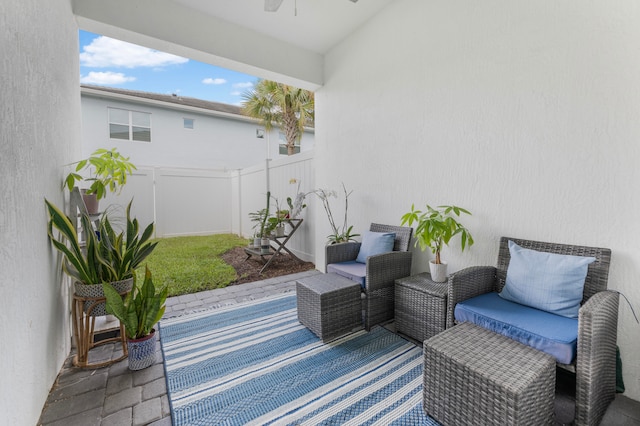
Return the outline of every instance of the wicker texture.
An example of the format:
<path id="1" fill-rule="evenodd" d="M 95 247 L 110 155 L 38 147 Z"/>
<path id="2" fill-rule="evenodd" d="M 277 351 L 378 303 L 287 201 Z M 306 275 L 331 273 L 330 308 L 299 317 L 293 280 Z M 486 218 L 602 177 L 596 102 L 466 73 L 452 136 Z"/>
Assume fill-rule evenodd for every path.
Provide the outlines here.
<path id="1" fill-rule="evenodd" d="M 501 237 L 497 267 L 483 266 L 466 268 L 451 275 L 449 281 L 447 316 L 447 328 L 454 324 L 454 308 L 457 303 L 484 293 L 501 290 L 505 283 L 510 257 L 508 247 L 509 239 L 524 248 L 559 254 L 596 257 L 596 261 L 589 265 L 583 296 L 583 304 L 579 312 L 577 354 L 575 364 L 570 366 L 561 366 L 576 372 L 576 406 L 575 425 L 595 425 L 599 424 L 608 406 L 615 396 L 615 354 L 617 331 L 619 297 L 617 293 L 606 290 L 611 253 L 609 249 L 532 241 Z"/>
<path id="2" fill-rule="evenodd" d="M 429 415 L 444 425 L 540 425 L 553 424 L 555 380 L 555 361 L 552 357 L 513 340 L 468 323 L 464 323 L 439 334 L 424 342 L 424 365 L 423 408 Z M 527 365 L 526 370 L 520 367 Z"/>
<path id="3" fill-rule="evenodd" d="M 365 327 L 368 331 L 375 325 L 389 321 L 394 318 L 394 283 L 396 279 L 409 276 L 411 272 L 412 253 L 408 251 L 412 235 L 413 228 L 378 224 L 372 223 L 369 231 L 376 232 L 394 232 L 396 236 L 393 251 L 368 257 L 366 264 L 366 274 L 363 305 L 365 316 Z M 356 260 L 361 243 L 355 242 L 350 242 L 331 245 L 327 245 L 325 251 L 325 272 L 328 264 Z"/>
<path id="4" fill-rule="evenodd" d="M 395 323 L 396 331 L 421 342 L 445 330 L 447 305 L 446 303 L 448 287 L 446 283 L 437 283 L 432 281 L 429 273 L 422 273 L 412 276 L 399 279 L 395 281 Z"/>
<path id="5" fill-rule="evenodd" d="M 360 292 L 360 284 L 335 274 L 331 273 L 307 277 L 296 282 L 297 308 L 299 321 L 325 342 L 332 340 L 345 334 L 362 328 L 362 320 Z"/>

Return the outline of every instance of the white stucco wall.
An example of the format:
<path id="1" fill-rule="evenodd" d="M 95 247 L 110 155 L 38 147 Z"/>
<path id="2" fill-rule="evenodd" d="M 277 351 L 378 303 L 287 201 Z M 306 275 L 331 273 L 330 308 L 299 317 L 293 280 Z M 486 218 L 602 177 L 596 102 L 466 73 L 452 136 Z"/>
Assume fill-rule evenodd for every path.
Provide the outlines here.
<path id="1" fill-rule="evenodd" d="M 70 161 L 80 150 L 80 110 L 77 29 L 68 0 L 0 1 L 0 91 L 2 99 L 0 111 L 0 226 L 0 286 L 2 293 L 0 300 L 0 375 L 2 382 L 0 386 L 0 423 L 8 425 L 36 425 L 49 390 L 70 350 L 69 303 L 65 284 L 56 272 L 59 268 L 46 235 L 46 214 L 43 201 L 45 197 L 62 206 L 62 165 Z"/>
<path id="2" fill-rule="evenodd" d="M 175 109 L 170 106 L 164 107 L 158 103 L 150 104 L 143 100 L 139 102 L 110 99 L 82 94 L 82 115 L 83 156 L 87 156 L 98 148 L 116 148 L 138 166 L 192 168 L 231 170 L 243 168 L 265 160 L 268 148 L 270 158 L 278 158 L 279 128 L 274 128 L 269 135 L 269 140 L 256 138 L 256 129 L 262 128 L 258 123 L 216 116 L 192 108 L 184 109 Z M 109 138 L 108 107 L 151 113 L 151 142 L 127 141 Z M 301 151 L 313 150 L 314 138 L 313 132 L 305 132 L 301 140 Z M 194 118 L 194 129 L 184 129 L 183 118 Z"/>
<path id="3" fill-rule="evenodd" d="M 503 235 L 564 243 L 610 247 L 613 253 L 608 286 L 627 295 L 637 312 L 640 308 L 640 220 L 640 194 L 637 188 L 640 177 L 640 4 L 634 0 L 614 2 L 494 0 L 481 2 L 398 0 L 326 57 L 325 86 L 317 92 L 316 153 L 317 186 L 339 188 L 341 180 L 354 191 L 349 203 L 351 221 L 360 232 L 372 221 L 397 224 L 412 203 L 455 204 L 471 209 L 473 217 L 464 221 L 477 240 L 471 251 L 460 254 L 458 241 L 442 253 L 453 271 L 474 264 L 496 264 L 498 238 Z M 618 342 L 621 348 L 627 397 L 640 400 L 640 327 L 621 298 Z M 319 221 L 316 236 L 317 265 L 324 264 L 321 236 L 328 234 L 326 222 Z M 414 272 L 426 270 L 427 254 L 415 253 Z"/>

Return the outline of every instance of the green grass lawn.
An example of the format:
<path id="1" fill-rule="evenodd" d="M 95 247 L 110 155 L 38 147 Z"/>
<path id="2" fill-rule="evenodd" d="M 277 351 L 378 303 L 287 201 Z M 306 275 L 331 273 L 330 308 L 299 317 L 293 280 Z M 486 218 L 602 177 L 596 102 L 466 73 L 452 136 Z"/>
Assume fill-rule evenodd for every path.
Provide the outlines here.
<path id="1" fill-rule="evenodd" d="M 145 261 L 151 271 L 156 288 L 160 288 L 166 284 L 169 288 L 168 296 L 174 296 L 225 287 L 237 278 L 234 268 L 220 259 L 220 255 L 234 247 L 247 245 L 247 240 L 236 235 L 220 234 L 221 235 L 176 237 L 156 239 L 158 244 L 153 252 Z M 144 265 L 137 270 L 138 280 L 142 280 L 144 276 Z"/>

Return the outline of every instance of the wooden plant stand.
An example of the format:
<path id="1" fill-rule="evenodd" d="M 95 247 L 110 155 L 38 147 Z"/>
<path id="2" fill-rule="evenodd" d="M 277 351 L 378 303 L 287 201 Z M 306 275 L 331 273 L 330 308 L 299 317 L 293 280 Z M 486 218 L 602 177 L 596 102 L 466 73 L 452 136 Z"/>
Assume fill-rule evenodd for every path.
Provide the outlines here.
<path id="1" fill-rule="evenodd" d="M 124 326 L 119 322 L 120 326 L 104 330 L 99 330 L 99 334 L 119 331 L 119 336 L 111 337 L 95 342 L 96 331 L 95 330 L 95 322 L 96 316 L 91 315 L 92 311 L 98 304 L 106 301 L 105 297 L 83 297 L 73 294 L 72 313 L 73 331 L 76 342 L 77 352 L 73 359 L 73 364 L 78 367 L 83 368 L 98 368 L 107 366 L 127 358 L 128 352 Z M 92 363 L 89 362 L 89 351 L 98 346 L 114 342 L 121 342 L 123 355 L 117 358 L 105 361 Z M 92 303 L 85 312 L 84 306 L 87 301 Z"/>
<path id="2" fill-rule="evenodd" d="M 254 256 L 259 256 L 264 264 L 259 273 L 262 274 L 276 256 L 281 254 L 282 249 L 289 254 L 294 259 L 299 262 L 303 262 L 299 258 L 292 253 L 286 246 L 289 240 L 298 229 L 302 223 L 304 219 L 289 219 L 287 220 L 292 228 L 289 233 L 281 236 L 269 236 L 270 246 L 269 253 L 262 253 L 260 248 L 245 248 L 244 250 L 247 255 L 245 261 Z M 272 242 L 277 246 L 273 248 Z M 266 257 L 270 257 L 267 261 Z"/>

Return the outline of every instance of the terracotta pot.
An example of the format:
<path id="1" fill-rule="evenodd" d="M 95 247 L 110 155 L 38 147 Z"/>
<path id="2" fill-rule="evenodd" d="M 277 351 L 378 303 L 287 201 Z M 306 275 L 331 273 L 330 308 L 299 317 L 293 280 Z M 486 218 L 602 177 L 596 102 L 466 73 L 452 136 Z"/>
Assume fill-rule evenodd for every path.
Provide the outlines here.
<path id="1" fill-rule="evenodd" d="M 99 202 L 96 194 L 86 194 L 87 189 L 82 189 L 81 192 L 84 203 L 88 213 L 91 215 L 99 213 Z"/>

